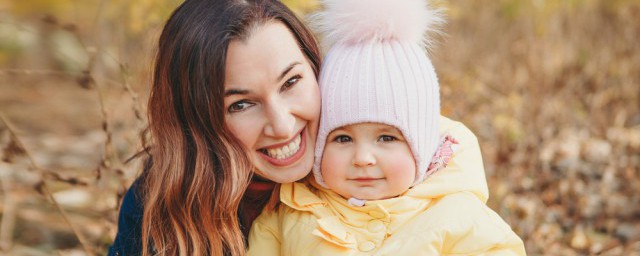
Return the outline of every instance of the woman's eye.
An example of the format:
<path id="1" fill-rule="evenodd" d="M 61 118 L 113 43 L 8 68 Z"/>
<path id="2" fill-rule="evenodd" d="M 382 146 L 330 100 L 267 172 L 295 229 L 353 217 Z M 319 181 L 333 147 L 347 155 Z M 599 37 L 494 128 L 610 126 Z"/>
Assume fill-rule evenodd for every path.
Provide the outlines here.
<path id="1" fill-rule="evenodd" d="M 281 91 L 285 91 L 289 89 L 295 85 L 302 77 L 299 75 L 295 75 L 289 79 L 282 85 L 281 90 Z"/>
<path id="2" fill-rule="evenodd" d="M 230 113 L 234 113 L 243 111 L 252 106 L 254 104 L 244 101 L 239 101 L 234 103 L 229 106 L 228 111 Z"/>
<path id="3" fill-rule="evenodd" d="M 379 137 L 379 141 L 384 142 L 389 142 L 397 140 L 397 138 L 393 136 L 387 135 L 383 135 Z"/>
<path id="4" fill-rule="evenodd" d="M 352 138 L 348 136 L 344 135 L 340 135 L 338 136 L 337 136 L 332 140 L 339 143 L 347 143 L 352 141 Z"/>

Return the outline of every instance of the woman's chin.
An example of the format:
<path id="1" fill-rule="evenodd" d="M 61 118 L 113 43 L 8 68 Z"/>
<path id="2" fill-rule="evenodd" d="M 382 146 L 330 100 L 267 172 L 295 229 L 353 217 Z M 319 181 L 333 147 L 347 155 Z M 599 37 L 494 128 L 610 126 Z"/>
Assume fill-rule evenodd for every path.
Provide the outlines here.
<path id="1" fill-rule="evenodd" d="M 275 166 L 261 156 L 255 157 L 254 165 L 256 166 L 255 173 L 261 177 L 277 183 L 288 183 L 297 181 L 305 177 L 310 173 L 313 163 L 313 154 L 312 150 L 308 150 L 303 157 L 293 164 L 286 166 Z"/>
<path id="2" fill-rule="evenodd" d="M 310 136 L 308 130 L 304 129 L 301 133 L 300 149 L 295 153 L 285 158 L 275 158 L 271 156 L 263 150 L 257 150 L 253 152 L 253 161 L 255 168 L 257 174 L 262 177 L 278 183 L 290 183 L 301 179 L 307 176 L 311 171 L 313 165 L 315 144 L 315 136 Z"/>
<path id="3" fill-rule="evenodd" d="M 290 170 L 284 170 L 266 169 L 264 168 L 260 169 L 256 169 L 256 174 L 265 179 L 278 183 L 287 183 L 294 182 L 303 178 L 307 176 L 310 171 L 311 167 L 310 165 L 308 168 L 297 168 Z"/>

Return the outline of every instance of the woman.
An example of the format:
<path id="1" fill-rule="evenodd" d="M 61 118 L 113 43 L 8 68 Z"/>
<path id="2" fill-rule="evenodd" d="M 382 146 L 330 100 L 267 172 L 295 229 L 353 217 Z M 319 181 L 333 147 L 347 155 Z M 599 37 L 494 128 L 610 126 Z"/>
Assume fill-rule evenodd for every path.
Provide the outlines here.
<path id="1" fill-rule="evenodd" d="M 264 0 L 186 0 L 172 15 L 166 24 L 160 38 L 149 104 L 149 127 L 154 142 L 148 151 L 150 155 L 142 175 L 125 196 L 119 218 L 119 229 L 114 244 L 109 250 L 109 255 L 242 255 L 245 251 L 245 238 L 251 223 L 266 205 L 276 183 L 293 182 L 306 176 L 311 171 L 320 107 L 320 98 L 316 79 L 320 64 L 319 51 L 314 37 L 289 9 L 278 1 Z"/>

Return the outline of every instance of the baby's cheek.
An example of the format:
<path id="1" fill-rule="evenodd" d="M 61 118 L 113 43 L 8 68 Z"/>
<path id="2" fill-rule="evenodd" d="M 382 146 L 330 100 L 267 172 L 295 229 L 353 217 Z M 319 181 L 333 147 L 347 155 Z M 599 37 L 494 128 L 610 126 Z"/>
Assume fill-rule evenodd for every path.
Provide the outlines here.
<path id="1" fill-rule="evenodd" d="M 404 183 L 412 184 L 415 179 L 416 175 L 416 166 L 414 158 L 411 156 L 407 156 L 404 154 L 398 155 L 390 159 L 397 159 L 392 163 L 393 167 L 395 176 Z"/>
<path id="2" fill-rule="evenodd" d="M 320 167 L 323 178 L 326 184 L 334 184 L 335 180 L 344 175 L 344 161 L 340 154 L 336 154 L 335 150 L 331 150 L 327 148 L 324 152 Z"/>

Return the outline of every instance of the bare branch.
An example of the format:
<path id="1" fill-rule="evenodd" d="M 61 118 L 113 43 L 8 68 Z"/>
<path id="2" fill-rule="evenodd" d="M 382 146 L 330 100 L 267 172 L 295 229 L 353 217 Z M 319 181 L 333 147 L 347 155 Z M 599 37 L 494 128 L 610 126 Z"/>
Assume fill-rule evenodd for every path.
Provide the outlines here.
<path id="1" fill-rule="evenodd" d="M 78 239 L 82 245 L 87 255 L 94 255 L 92 248 L 89 245 L 85 237 L 76 227 L 70 220 L 66 212 L 58 203 L 49 190 L 47 186 L 46 176 L 43 174 L 42 170 L 31 155 L 17 135 L 16 130 L 13 126 L 4 115 L 5 114 L 0 113 L 0 121 L 2 121 L 10 134 L 12 140 L 16 145 L 24 150 L 24 155 L 28 158 L 33 169 L 37 170 L 40 177 L 40 182 L 38 187 L 38 191 L 43 195 L 48 198 L 53 205 L 57 208 Z"/>

